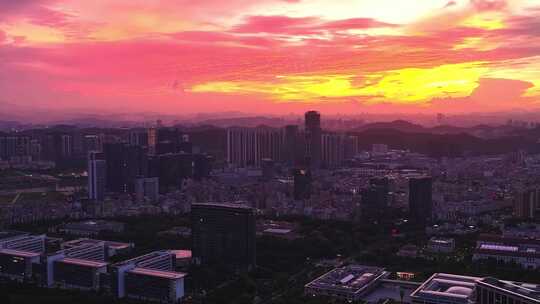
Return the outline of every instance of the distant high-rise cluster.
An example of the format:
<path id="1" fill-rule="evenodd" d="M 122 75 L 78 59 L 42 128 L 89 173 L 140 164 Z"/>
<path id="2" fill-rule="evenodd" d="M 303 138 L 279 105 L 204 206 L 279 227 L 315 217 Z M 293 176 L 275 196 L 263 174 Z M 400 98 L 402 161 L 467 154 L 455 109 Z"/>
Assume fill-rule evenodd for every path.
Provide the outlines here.
<path id="1" fill-rule="evenodd" d="M 193 147 L 188 137 L 177 128 L 163 128 L 137 129 L 130 130 L 125 140 L 104 140 L 96 136 L 84 136 L 85 140 L 91 149 L 88 155 L 89 198 L 93 200 L 103 200 L 106 192 L 134 194 L 137 201 L 150 200 L 155 202 L 158 198 L 158 193 L 180 188 L 182 181 L 189 178 L 201 179 L 209 176 L 213 160 L 211 156 L 199 153 L 193 153 Z"/>
<path id="2" fill-rule="evenodd" d="M 302 129 L 297 125 L 288 125 L 282 128 L 258 127 L 254 128 L 240 127 L 232 127 L 227 129 L 227 162 L 233 167 L 250 167 L 261 168 L 263 159 L 270 159 L 294 168 L 298 167 L 315 170 L 325 167 L 330 168 L 341 166 L 346 159 L 351 158 L 359 152 L 359 142 L 356 136 L 333 132 L 323 132 L 321 125 L 321 114 L 316 111 L 305 112 L 305 123 Z"/>

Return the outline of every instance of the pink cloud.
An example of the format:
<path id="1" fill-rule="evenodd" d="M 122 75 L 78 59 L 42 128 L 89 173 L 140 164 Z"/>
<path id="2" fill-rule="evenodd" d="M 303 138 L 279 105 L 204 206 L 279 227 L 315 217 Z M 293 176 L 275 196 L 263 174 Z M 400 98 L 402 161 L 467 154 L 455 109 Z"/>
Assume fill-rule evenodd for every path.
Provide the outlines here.
<path id="1" fill-rule="evenodd" d="M 32 12 L 29 17 L 31 23 L 38 25 L 51 27 L 56 28 L 63 27 L 67 25 L 69 21 L 73 16 L 64 12 L 58 11 L 43 7 L 36 7 Z"/>
<path id="2" fill-rule="evenodd" d="M 48 4 L 58 1 L 59 0 L 16 0 L 14 1 L 9 0 L 5 1 L 0 1 L 0 22 L 3 19 L 9 19 L 26 13 L 42 6 Z"/>
<path id="3" fill-rule="evenodd" d="M 471 5 L 478 11 L 497 11 L 505 9 L 508 5 L 507 1 L 505 0 L 470 0 Z"/>
<path id="4" fill-rule="evenodd" d="M 316 17 L 298 17 L 276 16 L 251 16 L 246 19 L 245 23 L 235 26 L 232 31 L 239 33 L 266 33 L 275 34 L 298 35 L 312 35 L 319 34 L 325 31 L 331 32 L 355 29 L 364 29 L 382 27 L 394 27 L 395 25 L 378 21 L 370 18 L 356 18 L 331 21 L 326 21 Z"/>
<path id="5" fill-rule="evenodd" d="M 461 98 L 437 99 L 432 102 L 435 108 L 442 109 L 446 111 L 459 112 L 466 112 L 472 109 L 480 110 L 486 112 L 495 112 L 533 106 L 533 99 L 523 97 L 524 92 L 533 86 L 530 82 L 506 79 L 483 78 L 479 80 L 479 85 L 469 97 Z"/>
<path id="6" fill-rule="evenodd" d="M 452 0 L 448 2 L 447 3 L 444 7 L 445 8 L 456 6 L 458 4 L 454 1 Z"/>

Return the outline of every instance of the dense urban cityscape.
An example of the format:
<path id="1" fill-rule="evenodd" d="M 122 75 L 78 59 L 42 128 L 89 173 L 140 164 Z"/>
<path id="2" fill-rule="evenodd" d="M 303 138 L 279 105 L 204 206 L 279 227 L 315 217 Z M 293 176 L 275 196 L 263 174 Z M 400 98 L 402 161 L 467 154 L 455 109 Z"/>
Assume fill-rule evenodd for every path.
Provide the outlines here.
<path id="1" fill-rule="evenodd" d="M 0 0 L 0 304 L 540 304 L 540 0 L 100 0 Z"/>
<path id="2" fill-rule="evenodd" d="M 5 129 L 0 136 L 1 193 L 0 274 L 3 290 L 29 301 L 50 297 L 50 303 L 152 302 L 167 303 L 455 303 L 540 303 L 540 128 L 536 122 L 510 121 L 501 126 L 461 129 L 453 134 L 449 125 L 412 131 L 421 126 L 402 121 L 367 124 L 332 130 L 324 129 L 324 118 L 318 111 L 307 111 L 302 123 L 281 126 L 230 127 L 165 125 L 160 121 L 133 128 L 105 128 L 62 125 Z"/>

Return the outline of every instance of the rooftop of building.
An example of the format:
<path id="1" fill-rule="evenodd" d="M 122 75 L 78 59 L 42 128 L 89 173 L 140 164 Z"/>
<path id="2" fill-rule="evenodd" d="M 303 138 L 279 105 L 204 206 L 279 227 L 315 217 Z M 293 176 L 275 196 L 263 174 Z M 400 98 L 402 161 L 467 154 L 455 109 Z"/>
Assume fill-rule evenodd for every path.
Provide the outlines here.
<path id="1" fill-rule="evenodd" d="M 64 228 L 69 229 L 73 229 L 94 230 L 99 230 L 106 229 L 113 226 L 123 226 L 124 224 L 120 222 L 103 220 L 88 220 L 84 221 L 78 222 L 73 222 L 67 223 L 64 227 Z"/>
<path id="2" fill-rule="evenodd" d="M 17 198 L 17 202 L 24 201 L 64 201 L 66 197 L 65 195 L 60 192 L 50 191 L 52 192 L 27 192 L 21 193 L 21 195 Z"/>
<path id="3" fill-rule="evenodd" d="M 0 254 L 8 255 L 26 258 L 39 257 L 41 253 L 26 251 L 10 249 L 0 249 Z"/>
<path id="4" fill-rule="evenodd" d="M 164 255 L 168 255 L 171 254 L 171 251 L 163 250 L 159 251 L 155 251 L 139 256 L 126 260 L 117 263 L 112 266 L 119 267 L 130 264 L 138 264 Z"/>
<path id="5" fill-rule="evenodd" d="M 236 203 L 196 203 L 192 204 L 191 209 L 198 208 L 208 208 L 225 209 L 229 209 L 248 210 L 252 210 L 252 208 L 246 205 L 245 202 L 240 202 Z"/>
<path id="6" fill-rule="evenodd" d="M 103 243 L 109 247 L 116 249 L 123 249 L 131 247 L 131 244 L 127 243 L 111 241 L 106 241 L 94 239 L 85 238 L 82 238 L 78 239 L 67 241 L 62 244 L 65 247 L 75 247 L 85 245 L 94 245 L 98 244 Z"/>
<path id="7" fill-rule="evenodd" d="M 449 245 L 455 242 L 453 238 L 445 238 L 433 237 L 428 241 L 431 243 L 433 243 L 443 245 Z"/>
<path id="8" fill-rule="evenodd" d="M 509 256 L 534 257 L 540 257 L 540 240 L 527 238 L 511 237 L 505 237 L 498 235 L 488 235 L 484 234 L 479 236 L 475 250 L 475 253 L 482 254 L 487 254 Z"/>
<path id="9" fill-rule="evenodd" d="M 130 270 L 129 269 L 129 273 L 137 274 L 142 275 L 158 277 L 168 279 L 180 279 L 186 276 L 186 274 L 184 273 L 168 271 L 158 270 L 145 268 L 141 268 L 137 267 Z"/>
<path id="10" fill-rule="evenodd" d="M 0 231 L 0 241 L 8 240 L 14 238 L 28 235 L 28 233 L 20 231 L 10 230 L 6 230 L 4 231 Z"/>
<path id="11" fill-rule="evenodd" d="M 364 291 L 372 283 L 387 275 L 383 268 L 358 265 L 350 265 L 334 269 L 311 282 L 304 287 L 309 288 L 340 291 L 345 293 L 358 294 Z"/>
<path id="12" fill-rule="evenodd" d="M 476 277 L 466 276 L 438 273 L 433 275 L 411 294 L 411 298 L 417 298 L 425 300 L 436 299 L 441 299 L 441 298 L 453 301 L 461 301 L 464 303 L 469 303 L 468 301 L 474 299 L 474 292 L 477 281 L 482 278 Z"/>
<path id="13" fill-rule="evenodd" d="M 516 245 L 527 244 L 540 246 L 540 239 L 521 237 L 510 237 L 501 235 L 493 234 L 480 234 L 478 238 L 478 242 L 492 242 L 503 243 L 509 245 Z"/>
<path id="14" fill-rule="evenodd" d="M 490 277 L 488 277 L 479 281 L 479 284 L 502 290 L 506 292 L 512 293 L 521 297 L 524 297 L 535 301 L 540 304 L 540 284 L 521 283 L 519 282 L 505 281 Z"/>
<path id="15" fill-rule="evenodd" d="M 62 263 L 75 265 L 88 267 L 95 268 L 99 268 L 106 267 L 109 263 L 97 261 L 84 259 L 72 258 L 67 257 L 57 261 Z"/>
<path id="16" fill-rule="evenodd" d="M 187 259 L 192 257 L 192 251 L 190 250 L 171 250 L 171 254 L 172 252 L 176 257 L 176 259 Z"/>

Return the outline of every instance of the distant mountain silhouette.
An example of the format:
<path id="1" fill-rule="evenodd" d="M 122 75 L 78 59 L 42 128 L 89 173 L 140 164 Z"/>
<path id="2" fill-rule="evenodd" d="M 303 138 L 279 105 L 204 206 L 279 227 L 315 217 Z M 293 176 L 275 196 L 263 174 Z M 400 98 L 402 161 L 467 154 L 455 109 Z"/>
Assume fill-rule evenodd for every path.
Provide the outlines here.
<path id="1" fill-rule="evenodd" d="M 514 152 L 520 150 L 524 150 L 532 152 L 538 152 L 540 148 L 538 141 L 538 137 L 532 136 L 528 137 L 524 136 L 503 136 L 498 138 L 488 139 L 480 138 L 467 133 L 445 134 L 428 133 L 425 129 L 423 133 L 404 132 L 394 129 L 370 129 L 364 131 L 352 133 L 359 137 L 360 146 L 362 149 L 369 150 L 373 144 L 381 143 L 386 144 L 391 148 L 396 149 L 407 149 L 416 152 L 422 153 L 432 157 L 444 157 L 442 156 L 454 157 L 466 155 L 491 155 Z"/>
<path id="2" fill-rule="evenodd" d="M 356 128 L 351 131 L 360 131 L 374 129 L 387 129 L 398 130 L 401 132 L 423 132 L 427 129 L 420 125 L 416 124 L 403 120 L 396 120 L 391 122 L 381 122 L 369 123 Z"/>

